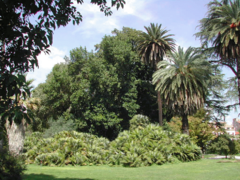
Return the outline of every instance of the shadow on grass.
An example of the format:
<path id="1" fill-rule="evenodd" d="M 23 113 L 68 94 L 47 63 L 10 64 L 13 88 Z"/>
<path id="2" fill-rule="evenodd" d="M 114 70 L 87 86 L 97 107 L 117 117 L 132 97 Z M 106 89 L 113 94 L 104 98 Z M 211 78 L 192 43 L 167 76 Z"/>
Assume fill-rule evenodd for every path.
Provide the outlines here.
<path id="1" fill-rule="evenodd" d="M 85 178 L 58 178 L 54 176 L 50 175 L 42 174 L 25 174 L 21 177 L 23 177 L 23 180 L 93 180 L 95 179 Z"/>

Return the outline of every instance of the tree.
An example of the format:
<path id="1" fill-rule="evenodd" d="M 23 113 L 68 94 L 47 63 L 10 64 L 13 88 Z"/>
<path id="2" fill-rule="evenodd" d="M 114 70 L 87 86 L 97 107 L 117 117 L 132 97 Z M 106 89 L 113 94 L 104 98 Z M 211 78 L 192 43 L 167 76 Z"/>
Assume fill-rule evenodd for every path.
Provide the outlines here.
<path id="1" fill-rule="evenodd" d="M 147 33 L 143 32 L 142 34 L 143 38 L 138 42 L 138 46 L 139 52 L 145 64 L 147 64 L 153 67 L 156 72 L 157 69 L 157 64 L 158 62 L 163 60 L 164 55 L 169 51 L 174 51 L 175 43 L 175 39 L 171 38 L 172 34 L 166 34 L 170 31 L 161 28 L 162 25 L 155 24 L 151 23 L 149 27 L 144 26 L 144 27 L 147 32 Z M 162 116 L 162 101 L 159 93 L 157 93 L 157 98 L 159 114 L 159 123 L 161 127 L 163 125 Z"/>
<path id="2" fill-rule="evenodd" d="M 205 57 L 201 55 L 198 51 L 191 47 L 190 47 L 184 52 L 183 48 L 179 47 L 177 52 L 170 52 L 168 61 L 162 61 L 158 63 L 158 69 L 153 75 L 153 83 L 156 84 L 156 90 L 157 90 L 168 107 L 174 111 L 174 112 L 182 117 L 182 133 L 189 134 L 188 116 L 194 113 L 203 106 L 206 98 L 207 92 L 208 82 L 210 79 L 210 66 Z"/>
<path id="3" fill-rule="evenodd" d="M 154 86 L 150 82 L 152 78 L 153 70 L 152 68 L 142 63 L 136 50 L 136 43 L 142 32 L 129 28 L 125 27 L 121 30 L 114 30 L 112 36 L 105 36 L 100 44 L 96 45 L 97 49 L 97 53 L 89 52 L 84 47 L 76 48 L 70 51 L 70 56 L 65 63 L 55 65 L 51 73 L 49 74 L 45 83 L 39 85 L 33 92 L 33 96 L 41 98 L 41 106 L 38 112 L 36 113 L 37 119 L 41 119 L 46 120 L 52 117 L 57 120 L 61 116 L 68 120 L 73 120 L 78 127 L 78 131 L 87 132 L 112 139 L 116 137 L 121 130 L 125 130 L 129 128 L 129 120 L 136 114 L 142 114 L 154 119 L 157 114 L 157 104 L 155 101 L 155 93 Z"/>
<path id="4" fill-rule="evenodd" d="M 216 135 L 212 133 L 217 131 L 217 130 L 214 126 L 216 125 L 215 124 L 211 122 L 211 120 L 208 114 L 206 113 L 207 111 L 203 109 L 201 109 L 197 111 L 197 113 L 192 116 L 189 116 L 189 136 L 191 137 L 193 141 L 195 141 L 198 146 L 201 147 L 202 152 L 205 153 L 206 151 L 207 146 L 209 145 L 210 141 L 215 139 L 216 137 Z M 173 132 L 181 133 L 182 121 L 183 120 L 179 117 L 174 117 L 168 124 Z"/>
<path id="5" fill-rule="evenodd" d="M 221 58 L 216 61 L 211 62 L 216 62 L 221 64 L 230 68 L 237 78 L 238 82 L 238 105 L 240 102 L 240 42 L 239 44 L 240 32 L 239 30 L 240 26 L 240 0 L 225 0 L 219 1 L 215 0 L 208 3 L 208 12 L 207 17 L 202 19 L 199 26 L 201 31 L 195 35 L 199 37 L 203 45 L 214 54 Z M 208 44 L 212 44 L 212 47 L 208 48 Z"/>
<path id="6" fill-rule="evenodd" d="M 11 120 L 6 122 L 6 130 L 8 138 L 8 144 L 9 152 L 15 156 L 21 154 L 23 150 L 25 134 L 26 124 L 26 119 L 25 121 L 22 117 L 22 121 L 17 123 Z M 30 119 L 31 118 L 30 114 L 32 114 L 31 109 L 33 106 L 33 102 L 31 101 L 29 96 L 25 97 L 21 96 L 17 96 L 16 99 L 13 100 L 18 102 L 18 104 L 17 105 L 25 108 L 28 113 L 27 113 Z M 26 82 L 26 86 L 23 88 L 26 89 L 22 92 L 28 91 L 32 92 L 33 87 L 32 82 L 35 80 L 29 80 L 27 81 Z M 18 87 L 21 89 L 22 89 L 22 87 Z M 27 99 L 26 101 L 23 99 Z"/>
<path id="7" fill-rule="evenodd" d="M 223 154 L 227 159 L 227 157 L 230 153 L 231 155 L 235 154 L 238 154 L 240 150 L 240 145 L 236 140 L 232 140 L 231 138 L 232 137 L 227 134 L 221 134 L 223 135 L 219 135 L 216 139 L 213 140 L 208 148 L 208 150 L 212 153 L 217 153 L 221 155 Z"/>
<path id="8" fill-rule="evenodd" d="M 78 12 L 71 0 L 18 0 L 14 1 L 8 0 L 0 0 L 0 39 L 1 43 L 0 50 L 0 72 L 1 76 L 0 81 L 0 92 L 1 96 L 0 103 L 1 123 L 1 127 L 4 127 L 7 118 L 10 122 L 13 118 L 15 122 L 20 123 L 23 118 L 30 122 L 29 116 L 28 117 L 24 107 L 17 105 L 18 102 L 11 99 L 12 96 L 18 96 L 24 93 L 19 87 L 23 87 L 26 83 L 26 79 L 24 78 L 23 74 L 35 68 L 38 64 L 37 56 L 42 52 L 49 53 L 48 47 L 52 44 L 52 38 L 53 30 L 57 27 L 66 26 L 71 21 L 75 24 L 79 24 L 82 19 L 80 12 Z M 105 15 L 111 15 L 112 13 L 111 9 L 107 5 L 106 0 L 91 0 L 91 3 L 99 5 L 101 11 L 105 13 Z M 125 1 L 121 0 L 116 1 L 112 0 L 112 6 L 116 5 L 117 9 L 121 6 L 123 8 Z M 38 19 L 34 24 L 30 22 L 29 17 L 34 15 L 38 15 Z M 83 0 L 77 0 L 77 3 L 83 4 Z M 28 90 L 27 94 L 31 94 Z"/>

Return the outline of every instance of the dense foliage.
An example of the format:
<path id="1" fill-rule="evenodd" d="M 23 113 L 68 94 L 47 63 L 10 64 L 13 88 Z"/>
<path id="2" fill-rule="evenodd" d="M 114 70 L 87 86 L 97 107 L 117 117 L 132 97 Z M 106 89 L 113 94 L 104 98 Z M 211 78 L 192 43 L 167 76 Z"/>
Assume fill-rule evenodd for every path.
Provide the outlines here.
<path id="1" fill-rule="evenodd" d="M 48 122 L 48 124 L 49 128 L 48 128 L 43 131 L 43 137 L 45 138 L 52 137 L 57 133 L 63 131 L 73 131 L 77 130 L 77 128 L 73 120 L 67 120 L 62 117 L 60 117 L 56 120 L 50 119 Z"/>
<path id="2" fill-rule="evenodd" d="M 65 131 L 58 133 L 52 138 L 43 139 L 41 133 L 34 133 L 25 139 L 25 154 L 27 158 L 27 163 L 34 163 L 45 165 L 55 165 L 60 166 L 69 164 L 74 165 L 98 165 L 103 164 L 128 166 L 132 167 L 143 166 L 148 166 L 154 164 L 158 164 L 171 163 L 181 161 L 183 162 L 196 160 L 201 158 L 201 151 L 199 147 L 193 143 L 187 135 L 175 134 L 162 130 L 162 128 L 158 126 L 150 124 L 143 128 L 137 128 L 130 131 L 124 131 L 112 142 L 104 138 L 99 138 L 94 135 L 86 133 L 79 133 L 75 131 L 70 131 L 72 132 Z"/>
<path id="3" fill-rule="evenodd" d="M 130 125 L 130 130 L 135 130 L 133 129 L 140 128 L 138 129 L 144 128 L 148 125 L 150 124 L 150 119 L 146 116 L 139 114 L 137 115 L 136 115 L 129 121 Z"/>
<path id="4" fill-rule="evenodd" d="M 34 116 L 28 107 L 20 103 L 19 104 L 20 98 L 25 100 L 27 96 L 30 96 L 30 90 L 24 74 L 38 66 L 38 60 L 37 56 L 42 52 L 46 53 L 50 52 L 48 48 L 52 45 L 53 30 L 60 27 L 65 26 L 72 21 L 73 24 L 79 24 L 82 19 L 82 15 L 77 10 L 76 4 L 82 4 L 84 0 L 77 0 L 73 2 L 69 0 L 0 0 L 0 75 L 1 73 L 0 82 L 0 95 L 1 93 L 0 102 L 0 141 L 4 140 L 4 144 L 7 144 L 7 135 L 5 129 L 6 122 L 9 121 L 9 124 L 16 123 L 20 124 L 23 120 L 29 123 L 34 120 Z M 106 0 L 91 0 L 91 3 L 96 4 L 100 9 L 107 16 L 112 14 L 111 8 L 107 6 Z M 111 2 L 111 6 L 116 6 L 117 9 L 124 7 L 125 1 L 121 0 L 116 1 L 112 0 Z M 33 16 L 34 21 L 30 20 Z"/>
<path id="5" fill-rule="evenodd" d="M 200 39 L 206 51 L 210 51 L 213 55 L 219 57 L 216 61 L 210 61 L 214 63 L 219 63 L 231 69 L 237 79 L 238 102 L 236 105 L 240 103 L 240 54 L 239 37 L 240 38 L 239 26 L 240 16 L 240 0 L 213 0 L 208 3 L 208 11 L 205 18 L 200 21 L 200 31 L 196 34 Z"/>
<path id="6" fill-rule="evenodd" d="M 225 155 L 227 159 L 228 154 L 229 155 L 231 155 L 238 154 L 240 151 L 240 142 L 237 142 L 239 141 L 233 139 L 233 137 L 232 137 L 227 134 L 222 134 L 217 137 L 217 138 L 213 140 L 208 148 L 208 152 L 211 153 L 216 153 L 221 155 Z"/>
<path id="7" fill-rule="evenodd" d="M 123 27 L 122 31 L 115 29 L 112 36 L 106 36 L 102 39 L 101 43 L 96 45 L 96 53 L 88 52 L 85 48 L 79 47 L 70 51 L 70 56 L 65 58 L 65 63 L 56 64 L 51 72 L 48 76 L 46 82 L 39 85 L 33 92 L 33 97 L 40 99 L 41 105 L 35 112 L 35 121 L 32 126 L 32 130 L 44 131 L 44 128 L 49 128 L 49 119 L 57 119 L 60 117 L 64 118 L 66 122 L 70 121 L 74 123 L 77 131 L 86 132 L 105 137 L 111 140 L 117 137 L 118 133 L 129 128 L 129 120 L 136 114 L 142 114 L 149 117 L 149 121 L 153 122 L 157 122 L 158 110 L 156 100 L 156 93 L 152 84 L 152 76 L 154 69 L 151 64 L 146 64 L 142 63 L 138 52 L 138 44 L 142 39 L 143 33 L 134 29 Z M 212 100 L 212 97 L 220 97 L 218 92 L 220 88 L 215 86 L 220 85 L 223 77 L 216 71 L 217 67 L 210 66 L 205 60 L 206 58 L 201 52 L 193 48 L 189 48 L 189 50 L 185 53 L 179 51 L 179 57 L 186 60 L 181 64 L 182 72 L 178 72 L 178 76 L 184 76 L 186 81 L 180 84 L 189 83 L 190 75 L 195 78 L 192 84 L 196 85 L 193 90 L 191 84 L 182 87 L 182 91 L 187 87 L 194 97 L 188 99 L 193 99 L 184 105 L 184 111 L 178 108 L 168 101 L 164 102 L 163 114 L 164 119 L 169 121 L 175 112 L 178 116 L 180 112 L 194 113 L 196 109 L 203 105 L 203 100 L 206 100 L 208 108 L 214 109 L 212 104 L 220 106 L 222 102 Z M 214 69 L 214 76 L 211 81 L 206 81 L 209 74 Z M 194 101 L 196 94 L 204 91 L 199 97 L 201 101 Z M 177 53 L 172 53 L 172 60 L 178 58 Z M 171 99 L 178 100 L 179 92 Z M 200 81 L 198 77 L 203 77 L 206 79 Z M 193 71 L 191 70 L 197 66 L 198 70 Z M 58 125 L 56 124 L 55 129 L 61 129 Z M 187 68 L 185 64 L 191 61 Z M 198 106 L 192 106 L 193 101 Z M 180 81 L 173 81 L 177 85 Z M 154 82 L 159 81 L 155 77 Z M 179 86 L 175 86 L 174 92 Z M 200 67 L 205 70 L 199 71 Z M 164 71 L 169 75 L 168 70 Z M 167 109 L 166 104 L 171 108 Z M 167 99 L 164 95 L 163 99 Z M 185 76 L 181 73 L 187 74 Z"/>
<path id="8" fill-rule="evenodd" d="M 41 107 L 35 113 L 36 119 L 40 119 L 45 122 L 51 117 L 55 119 L 61 116 L 68 120 L 73 120 L 80 132 L 89 132 L 99 136 L 103 136 L 112 139 L 116 138 L 119 132 L 123 129 L 129 129 L 129 120 L 136 114 L 143 114 L 148 116 L 153 121 L 157 120 L 157 104 L 155 101 L 156 95 L 154 87 L 151 83 L 151 77 L 154 70 L 150 67 L 141 63 L 136 48 L 137 39 L 141 36 L 140 32 L 136 30 L 128 28 L 124 28 L 120 31 L 115 29 L 113 32 L 114 36 L 105 36 L 100 44 L 96 45 L 97 49 L 97 53 L 89 52 L 83 47 L 73 49 L 70 53 L 70 57 L 65 57 L 66 62 L 55 65 L 52 71 L 47 78 L 46 83 L 41 84 L 33 91 L 33 97 L 38 97 L 41 101 Z M 42 123 L 46 127 L 47 123 Z"/>
<path id="9" fill-rule="evenodd" d="M 0 179 L 3 180 L 21 180 L 22 178 L 23 171 L 26 169 L 24 161 L 21 157 L 15 157 L 9 153 L 8 149 L 7 148 L 4 148 L 0 149 Z"/>
<path id="10" fill-rule="evenodd" d="M 196 113 L 198 109 L 204 106 L 207 94 L 207 90 L 208 84 L 211 79 L 211 67 L 206 58 L 203 54 L 194 48 L 190 47 L 185 51 L 179 45 L 178 51 L 169 53 L 169 59 L 164 61 L 159 62 L 157 66 L 158 70 L 153 74 L 153 83 L 156 84 L 156 89 L 164 100 L 166 104 L 176 115 L 180 115 L 182 118 L 182 130 L 184 134 L 189 134 L 188 120 L 187 116 Z"/>
<path id="11" fill-rule="evenodd" d="M 211 119 L 204 117 L 189 116 L 189 135 L 194 142 L 200 147 L 201 147 L 202 152 L 205 153 L 207 148 L 213 139 L 214 140 L 217 136 L 212 132 L 218 133 L 220 130 L 222 133 L 221 128 L 217 129 L 215 123 L 213 123 L 209 121 Z M 181 118 L 177 117 L 175 117 L 168 123 L 168 127 L 170 127 L 171 131 L 179 133 L 181 133 L 182 122 Z"/>

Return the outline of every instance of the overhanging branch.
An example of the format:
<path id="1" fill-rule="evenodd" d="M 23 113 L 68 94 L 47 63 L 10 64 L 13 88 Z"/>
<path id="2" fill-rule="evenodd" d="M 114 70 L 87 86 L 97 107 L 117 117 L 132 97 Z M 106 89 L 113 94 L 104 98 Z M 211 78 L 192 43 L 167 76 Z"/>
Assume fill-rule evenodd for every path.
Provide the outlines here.
<path id="1" fill-rule="evenodd" d="M 212 61 L 214 60 L 208 62 L 212 63 L 216 63 L 221 64 L 230 68 L 235 75 L 236 77 L 237 75 L 237 71 L 230 65 L 226 63 L 219 61 Z"/>

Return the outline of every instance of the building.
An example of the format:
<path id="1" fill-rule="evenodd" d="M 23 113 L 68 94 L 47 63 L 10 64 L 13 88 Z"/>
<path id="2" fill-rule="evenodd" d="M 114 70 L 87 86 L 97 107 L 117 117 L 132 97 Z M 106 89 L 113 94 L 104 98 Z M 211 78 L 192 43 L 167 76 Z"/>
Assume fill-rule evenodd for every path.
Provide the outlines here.
<path id="1" fill-rule="evenodd" d="M 236 135 L 236 131 L 234 126 L 233 125 L 229 125 L 225 123 L 224 126 L 224 128 L 227 134 L 234 136 Z"/>
<path id="2" fill-rule="evenodd" d="M 239 137 L 240 123 L 240 119 L 235 119 L 237 118 L 233 119 L 233 121 L 232 125 L 229 125 L 225 122 L 219 122 L 221 127 L 220 129 L 219 126 L 216 125 L 216 123 L 213 123 L 212 125 L 215 130 L 214 129 L 213 134 L 218 135 L 220 135 L 226 133 L 236 138 L 239 138 L 240 136 Z"/>
<path id="3" fill-rule="evenodd" d="M 236 118 L 234 118 L 232 124 L 237 132 L 238 131 L 240 130 L 240 119 Z"/>

